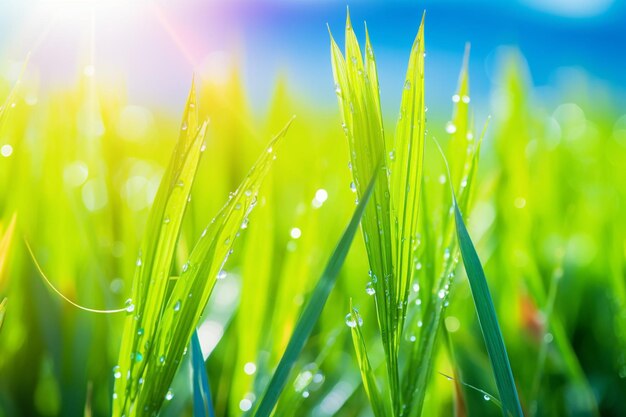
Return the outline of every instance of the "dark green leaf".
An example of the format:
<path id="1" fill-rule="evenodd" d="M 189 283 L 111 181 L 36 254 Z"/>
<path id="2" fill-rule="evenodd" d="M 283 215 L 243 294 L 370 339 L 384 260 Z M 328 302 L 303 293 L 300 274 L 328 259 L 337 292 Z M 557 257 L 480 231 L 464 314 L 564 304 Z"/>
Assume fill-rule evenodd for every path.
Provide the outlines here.
<path id="1" fill-rule="evenodd" d="M 367 188 L 350 221 L 334 251 L 327 265 L 297 323 L 288 345 L 264 394 L 255 415 L 257 417 L 269 417 L 286 383 L 291 370 L 313 329 L 323 309 L 327 299 L 335 283 L 340 270 L 347 255 L 354 237 L 358 229 L 360 221 L 376 180 L 378 169 L 374 169 L 374 174 L 370 180 Z"/>

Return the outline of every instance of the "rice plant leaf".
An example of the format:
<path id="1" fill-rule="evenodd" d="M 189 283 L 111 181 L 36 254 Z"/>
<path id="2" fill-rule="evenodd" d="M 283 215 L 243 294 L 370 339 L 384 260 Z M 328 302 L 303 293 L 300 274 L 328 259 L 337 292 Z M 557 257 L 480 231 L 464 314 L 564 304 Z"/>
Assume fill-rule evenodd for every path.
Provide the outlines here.
<path id="1" fill-rule="evenodd" d="M 162 403 L 178 368 L 180 361 L 211 294 L 217 280 L 221 275 L 223 266 L 232 251 L 232 246 L 248 216 L 256 204 L 258 191 L 276 156 L 277 147 L 291 125 L 292 119 L 270 142 L 235 192 L 231 193 L 229 200 L 201 235 L 191 252 L 189 259 L 183 266 L 182 271 L 164 305 L 152 347 L 152 353 L 148 358 L 145 373 L 151 376 L 150 383 L 146 377 L 137 404 L 141 409 L 158 410 Z"/>
<path id="2" fill-rule="evenodd" d="M 478 256 L 465 225 L 455 198 L 454 205 L 455 222 L 460 249 L 480 325 L 495 375 L 496 384 L 502 404 L 502 410 L 505 417 L 511 416 L 519 417 L 523 415 L 506 349 L 485 275 Z"/>
<path id="3" fill-rule="evenodd" d="M 381 166 L 377 164 L 379 155 L 385 154 L 387 150 L 382 122 L 375 60 L 371 44 L 366 44 L 366 65 L 364 66 L 360 48 L 348 13 L 345 30 L 345 59 L 331 34 L 331 60 L 343 127 L 349 144 L 353 182 L 351 186 L 358 198 L 362 198 L 365 185 L 374 173 L 379 177 L 372 195 L 373 203 L 366 208 L 362 221 L 362 229 L 369 261 L 372 283 L 374 287 L 378 321 L 381 332 L 391 390 L 395 398 L 395 403 L 399 405 L 398 386 L 399 386 L 397 333 L 399 333 L 396 282 L 393 265 L 393 256 L 390 193 L 387 175 L 389 168 L 385 160 Z"/>
<path id="4" fill-rule="evenodd" d="M 357 309 L 352 306 L 352 299 L 350 302 L 350 312 L 351 320 L 355 325 L 351 327 L 352 338 L 356 353 L 362 380 L 365 391 L 371 405 L 375 417 L 384 417 L 392 414 L 388 411 L 389 403 L 387 399 L 383 397 L 376 381 L 376 376 L 370 362 L 364 338 L 361 329 L 362 320 Z"/>
<path id="5" fill-rule="evenodd" d="M 424 258 L 423 263 L 437 265 L 441 255 L 444 259 L 441 269 L 435 268 L 420 276 L 426 282 L 420 283 L 420 287 L 432 289 L 432 294 L 425 294 L 426 310 L 423 315 L 423 323 L 420 331 L 419 342 L 414 345 L 403 383 L 403 393 L 407 409 L 411 415 L 417 416 L 421 415 L 428 381 L 431 375 L 439 330 L 441 325 L 449 291 L 457 264 L 459 250 L 455 237 L 455 230 L 452 218 L 454 214 L 445 209 L 441 220 L 443 233 L 443 239 L 436 245 L 427 245 L 422 254 Z M 452 153 L 460 156 L 453 159 L 456 171 L 463 180 L 459 182 L 460 191 L 459 206 L 465 211 L 469 206 L 480 152 L 480 145 L 486 131 L 486 123 L 477 144 L 473 144 L 473 135 L 470 126 L 468 103 L 458 99 L 454 108 L 453 122 L 463 128 L 463 138 L 452 138 L 456 143 Z M 467 73 L 468 48 L 459 77 L 457 96 L 469 94 L 469 77 Z M 434 238 L 429 225 L 434 220 L 428 210 L 422 210 L 426 227 L 422 229 L 426 242 L 432 242 Z M 448 194 L 444 193 L 443 207 L 448 207 L 450 203 Z M 462 105 L 465 109 L 459 110 Z"/>
<path id="6" fill-rule="evenodd" d="M 1 231 L 3 234 L 0 240 L 0 292 L 2 292 L 7 284 L 8 280 L 6 273 L 6 269 L 7 261 L 11 246 L 11 243 L 13 239 L 17 217 L 17 213 L 14 213 L 9 224 L 9 225 L 5 231 Z"/>
<path id="7" fill-rule="evenodd" d="M 191 346 L 193 383 L 193 413 L 194 417 L 215 417 L 212 402 L 209 383 L 202 352 L 197 332 L 197 331 L 192 335 Z"/>
<path id="8" fill-rule="evenodd" d="M 397 276 L 395 281 L 397 298 L 394 303 L 399 311 L 395 345 L 399 346 L 406 313 L 409 289 L 414 276 L 417 259 L 415 255 L 419 218 L 424 152 L 425 122 L 424 61 L 424 15 L 413 43 L 403 89 L 400 113 L 396 129 L 394 147 L 390 152 L 390 173 L 392 209 L 392 224 L 394 228 L 394 265 Z"/>
<path id="9" fill-rule="evenodd" d="M 0 329 L 1 331 L 4 320 L 6 310 L 7 300 L 9 299 L 5 298 L 0 303 Z"/>
<path id="10" fill-rule="evenodd" d="M 149 381 L 146 385 L 138 384 L 152 353 L 169 280 L 169 274 L 179 233 L 191 188 L 203 149 L 203 143 L 207 125 L 206 121 L 199 128 L 194 84 L 193 82 L 182 121 L 180 136 L 156 196 L 148 221 L 133 281 L 132 296 L 127 303 L 127 314 L 118 361 L 114 373 L 115 378 L 113 412 L 113 416 L 129 415 L 137 394 L 143 388 L 151 385 Z"/>
<path id="11" fill-rule="evenodd" d="M 313 329 L 323 309 L 329 295 L 334 285 L 358 228 L 362 217 L 373 190 L 377 175 L 373 175 L 366 189 L 360 202 L 357 206 L 348 225 L 331 256 L 300 317 L 285 351 L 265 391 L 255 414 L 256 417 L 269 417 L 277 402 L 279 397 L 287 382 L 289 374 Z"/>

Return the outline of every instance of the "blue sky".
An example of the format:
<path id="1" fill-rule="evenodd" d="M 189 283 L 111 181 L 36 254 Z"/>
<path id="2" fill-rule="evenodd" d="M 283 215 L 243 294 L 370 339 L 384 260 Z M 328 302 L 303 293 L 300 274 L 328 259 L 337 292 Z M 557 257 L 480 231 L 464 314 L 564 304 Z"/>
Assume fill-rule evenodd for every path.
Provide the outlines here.
<path id="1" fill-rule="evenodd" d="M 104 0 L 1 0 L 0 5 L 0 57 L 5 63 L 18 60 L 37 44 L 33 54 L 33 64 L 38 70 L 42 90 L 73 83 L 90 56 L 95 57 L 96 74 L 116 80 L 123 80 L 129 91 L 129 100 L 155 107 L 178 107 L 184 99 L 192 72 L 208 68 L 218 76 L 223 63 L 238 61 L 242 66 L 247 88 L 256 108 L 267 102 L 279 73 L 287 76 L 290 86 L 302 99 L 321 106 L 335 106 L 329 59 L 328 23 L 338 41 L 342 41 L 346 1 L 287 1 L 111 0 L 105 5 Z M 488 113 L 489 92 L 494 88 L 499 60 L 505 50 L 519 49 L 525 58 L 532 83 L 546 91 L 554 91 L 560 96 L 569 94 L 606 95 L 608 91 L 618 105 L 625 105 L 626 99 L 626 2 L 617 0 L 426 1 L 417 2 L 401 1 L 354 1 L 349 3 L 353 22 L 359 35 L 360 22 L 367 21 L 379 65 L 383 103 L 394 112 L 401 91 L 406 62 L 422 13 L 426 10 L 427 80 L 429 106 L 437 107 L 448 103 L 455 87 L 465 43 L 470 42 L 472 47 L 470 70 L 473 100 Z M 40 42 L 42 29 L 50 19 L 52 11 L 61 15 Z M 138 4 L 158 5 L 159 19 L 139 8 Z M 86 41 L 90 31 L 85 22 L 95 23 L 95 42 Z M 93 15 L 84 11 L 94 9 Z"/>

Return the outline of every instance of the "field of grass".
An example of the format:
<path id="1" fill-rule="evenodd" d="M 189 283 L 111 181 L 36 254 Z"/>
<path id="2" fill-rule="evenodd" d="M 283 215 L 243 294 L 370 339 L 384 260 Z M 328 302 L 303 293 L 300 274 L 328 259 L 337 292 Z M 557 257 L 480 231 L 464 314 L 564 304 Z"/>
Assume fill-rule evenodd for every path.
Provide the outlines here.
<path id="1" fill-rule="evenodd" d="M 475 120 L 471 97 L 470 48 L 459 52 L 459 82 L 448 108 L 427 108 L 429 85 L 424 83 L 427 20 L 417 27 L 399 108 L 381 108 L 373 38 L 348 18 L 345 28 L 331 27 L 329 61 L 319 68 L 333 73 L 337 97 L 337 109 L 317 108 L 279 82 L 262 115 L 251 110 L 239 73 L 233 71 L 225 85 L 197 73 L 179 116 L 129 105 L 123 87 L 102 84 L 87 71 L 72 90 L 32 100 L 26 63 L 21 81 L 0 83 L 0 349 L 0 416 L 359 416 L 626 416 L 626 203 L 626 117 L 623 109 L 580 95 L 553 107 L 536 99 L 519 55 L 513 53 L 500 65 L 496 107 L 488 120 Z"/>

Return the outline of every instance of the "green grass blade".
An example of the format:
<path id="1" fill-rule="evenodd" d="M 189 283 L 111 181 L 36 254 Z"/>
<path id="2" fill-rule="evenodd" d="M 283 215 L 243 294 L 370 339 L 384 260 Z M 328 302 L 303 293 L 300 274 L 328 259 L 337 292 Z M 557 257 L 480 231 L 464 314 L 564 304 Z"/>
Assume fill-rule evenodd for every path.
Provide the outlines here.
<path id="1" fill-rule="evenodd" d="M 429 194 L 427 199 L 423 195 L 422 202 L 427 206 L 422 212 L 422 226 L 421 231 L 426 244 L 421 253 L 421 262 L 426 270 L 420 277 L 420 287 L 428 289 L 424 294 L 420 295 L 420 300 L 426 305 L 423 317 L 417 319 L 424 322 L 419 330 L 419 343 L 414 344 L 408 366 L 403 379 L 403 394 L 407 413 L 414 416 L 421 416 L 427 388 L 437 350 L 437 341 L 444 315 L 444 310 L 448 302 L 448 296 L 458 259 L 458 246 L 456 242 L 453 221 L 453 213 L 447 209 L 451 203 L 449 195 L 445 192 L 440 206 L 432 205 L 435 199 Z M 462 131 L 462 137 L 454 136 L 450 141 L 456 143 L 452 150 L 458 157 L 453 159 L 459 175 L 460 187 L 459 204 L 464 210 L 469 207 L 470 197 L 477 167 L 482 135 L 475 147 L 469 137 L 471 122 L 467 120 L 469 116 L 468 103 L 459 100 L 455 103 L 453 121 Z M 457 96 L 468 94 L 469 88 L 469 77 L 467 73 L 467 51 L 459 77 Z M 434 222 L 441 222 L 442 237 L 438 239 L 429 226 Z M 444 262 L 439 261 L 443 257 Z"/>
<path id="2" fill-rule="evenodd" d="M 276 156 L 276 149 L 290 126 L 291 120 L 271 141 L 235 192 L 230 195 L 227 203 L 202 234 L 192 251 L 164 306 L 154 342 L 152 355 L 147 360 L 146 375 L 152 375 L 149 384 L 147 378 L 138 401 L 139 407 L 158 410 L 164 399 L 177 370 L 181 359 L 222 270 L 224 264 L 232 251 L 232 246 L 248 216 L 256 204 L 258 191 Z"/>
<path id="3" fill-rule="evenodd" d="M 170 269 L 184 214 L 202 151 L 206 128 L 206 122 L 199 129 L 195 92 L 193 83 L 182 121 L 180 136 L 158 191 L 146 226 L 146 230 L 133 281 L 132 297 L 128 302 L 127 314 L 117 366 L 114 371 L 115 380 L 113 408 L 113 416 L 129 415 L 134 402 L 139 391 L 152 385 L 150 380 L 146 385 L 139 384 L 149 359 L 152 355 L 170 275 Z"/>
<path id="4" fill-rule="evenodd" d="M 454 208 L 456 229 L 461 253 L 480 325 L 494 372 L 497 387 L 501 398 L 503 414 L 507 416 L 521 417 L 523 415 L 506 349 L 496 314 L 495 309 L 482 266 L 473 244 L 464 223 L 462 215 L 455 200 Z"/>
<path id="5" fill-rule="evenodd" d="M 390 175 L 392 207 L 392 223 L 394 227 L 394 265 L 397 276 L 395 282 L 396 304 L 398 311 L 398 330 L 395 334 L 395 345 L 399 346 L 406 316 L 409 291 L 415 272 L 418 225 L 423 168 L 425 125 L 424 52 L 424 17 L 423 17 L 411 51 L 403 89 L 400 113 L 396 130 L 394 148 L 390 154 Z"/>
<path id="6" fill-rule="evenodd" d="M 0 329 L 1 331 L 2 327 L 4 321 L 4 318 L 6 310 L 7 298 L 4 298 L 0 304 Z"/>
<path id="7" fill-rule="evenodd" d="M 193 381 L 193 413 L 194 417 L 215 417 L 212 402 L 210 388 L 208 378 L 197 332 L 197 331 L 192 335 L 191 346 Z"/>
<path id="8" fill-rule="evenodd" d="M 350 325 L 351 329 L 352 338 L 356 353 L 364 389 L 371 405 L 373 412 L 376 417 L 382 417 L 392 415 L 388 410 L 390 405 L 387 397 L 383 397 L 378 387 L 375 374 L 370 362 L 366 347 L 365 341 L 361 330 L 362 320 L 357 309 L 352 306 L 352 301 L 350 301 L 350 321 L 355 325 Z"/>
<path id="9" fill-rule="evenodd" d="M 379 177 L 372 196 L 373 203 L 366 208 L 362 222 L 362 229 L 369 261 L 371 281 L 374 288 L 378 322 L 385 351 L 388 377 L 395 404 L 399 407 L 399 377 L 397 361 L 398 351 L 396 334 L 402 330 L 398 327 L 397 288 L 393 265 L 393 255 L 390 192 L 387 175 L 389 167 L 386 161 L 377 169 L 378 157 L 387 151 L 383 129 L 375 61 L 371 43 L 366 44 L 366 65 L 364 65 L 359 45 L 348 13 L 345 30 L 345 59 L 331 35 L 331 59 L 343 128 L 349 143 L 350 159 L 353 181 L 352 188 L 357 194 L 358 198 L 362 198 L 365 185 L 375 172 Z"/>
<path id="10" fill-rule="evenodd" d="M 271 414 L 286 383 L 291 370 L 313 329 L 322 311 L 342 266 L 358 228 L 367 203 L 372 193 L 377 176 L 373 175 L 360 202 L 357 206 L 348 225 L 330 258 L 299 319 L 285 351 L 255 413 L 255 417 L 267 417 Z"/>

